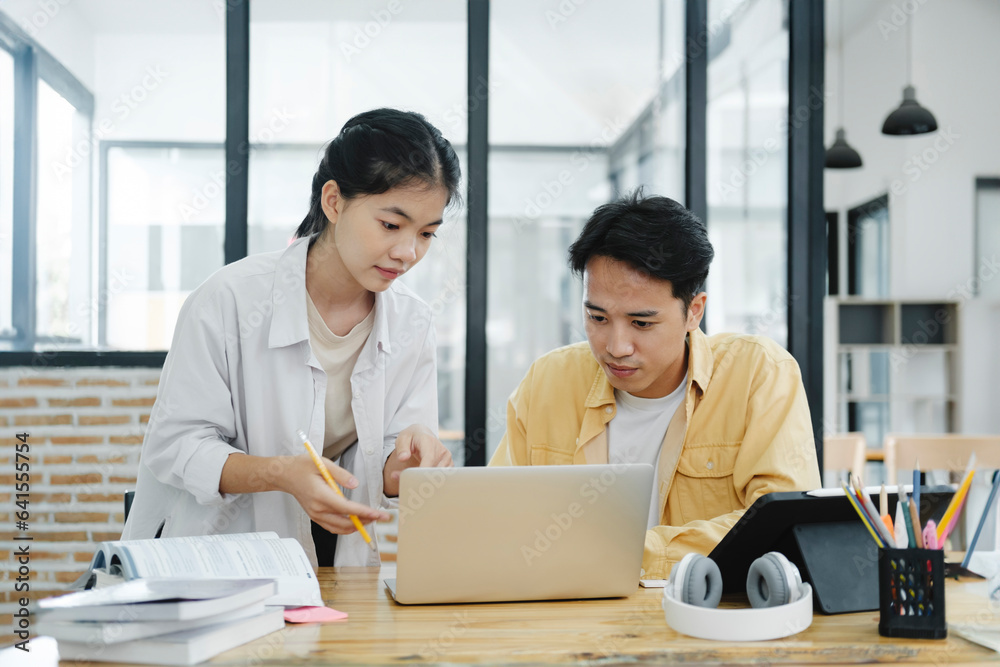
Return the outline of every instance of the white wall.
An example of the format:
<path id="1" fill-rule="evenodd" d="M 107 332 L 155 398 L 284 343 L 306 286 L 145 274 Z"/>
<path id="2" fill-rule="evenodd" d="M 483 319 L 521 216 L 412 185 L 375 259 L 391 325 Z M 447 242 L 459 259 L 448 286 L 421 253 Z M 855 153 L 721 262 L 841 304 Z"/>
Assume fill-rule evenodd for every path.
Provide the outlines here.
<path id="1" fill-rule="evenodd" d="M 1000 132 L 997 127 L 1000 92 L 996 73 L 1000 70 L 1000 52 L 994 43 L 1000 31 L 1000 4 L 992 0 L 881 0 L 881 6 L 845 38 L 844 58 L 845 78 L 844 119 L 838 122 L 836 38 L 829 40 L 827 75 L 828 101 L 825 138 L 828 146 L 839 123 L 846 127 L 848 140 L 861 154 L 865 165 L 857 170 L 826 172 L 826 207 L 843 212 L 888 191 L 890 195 L 891 258 L 890 296 L 897 298 L 962 298 L 974 270 L 974 177 L 1000 175 Z M 1000 433 L 1000 411 L 996 410 L 1000 369 L 996 328 L 1000 316 L 996 304 L 972 297 L 964 308 L 961 431 Z M 906 75 L 906 33 L 913 23 L 913 79 L 918 101 L 933 112 L 939 124 L 938 132 L 912 137 L 891 137 L 880 134 L 883 119 L 900 103 Z M 828 35 L 835 35 L 835 26 L 828 26 Z"/>

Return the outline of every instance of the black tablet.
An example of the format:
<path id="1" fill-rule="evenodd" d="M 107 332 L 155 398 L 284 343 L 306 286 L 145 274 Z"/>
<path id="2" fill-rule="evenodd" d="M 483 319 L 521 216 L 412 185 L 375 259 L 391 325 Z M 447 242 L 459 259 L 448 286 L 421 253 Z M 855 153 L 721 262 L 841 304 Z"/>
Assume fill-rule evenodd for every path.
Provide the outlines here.
<path id="1" fill-rule="evenodd" d="M 816 609 L 826 614 L 878 610 L 878 547 L 848 500 L 842 495 L 810 495 L 836 493 L 836 489 L 816 492 L 782 492 L 768 494 L 758 498 L 710 554 L 722 572 L 724 593 L 745 592 L 747 573 L 752 562 L 768 551 L 780 551 L 799 568 L 804 581 L 812 584 Z M 950 486 L 921 487 L 920 516 L 922 525 L 931 519 L 937 521 L 942 517 L 953 494 Z M 895 517 L 897 495 L 893 492 L 888 494 L 890 516 Z M 877 508 L 879 500 L 877 492 L 870 497 Z"/>

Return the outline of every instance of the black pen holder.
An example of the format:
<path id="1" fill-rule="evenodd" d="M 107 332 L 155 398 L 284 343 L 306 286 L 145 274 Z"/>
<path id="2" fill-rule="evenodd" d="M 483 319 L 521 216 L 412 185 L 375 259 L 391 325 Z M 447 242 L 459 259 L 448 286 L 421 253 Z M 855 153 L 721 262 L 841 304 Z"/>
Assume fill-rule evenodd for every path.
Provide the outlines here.
<path id="1" fill-rule="evenodd" d="M 943 549 L 898 549 L 884 548 L 879 550 L 879 591 L 880 609 L 879 634 L 888 637 L 935 639 L 946 639 L 944 556 Z"/>

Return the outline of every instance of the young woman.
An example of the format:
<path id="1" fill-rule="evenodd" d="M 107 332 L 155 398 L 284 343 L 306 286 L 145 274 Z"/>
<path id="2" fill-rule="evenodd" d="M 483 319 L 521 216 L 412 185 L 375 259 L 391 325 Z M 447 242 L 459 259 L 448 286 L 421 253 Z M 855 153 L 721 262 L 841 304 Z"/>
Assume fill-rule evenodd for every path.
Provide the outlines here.
<path id="1" fill-rule="evenodd" d="M 434 336 L 430 308 L 397 280 L 426 254 L 448 204 L 457 196 L 461 167 L 449 142 L 419 114 L 379 108 L 353 117 L 330 143 L 312 182 L 311 208 L 288 249 L 249 257 L 220 269 L 189 296 L 180 312 L 143 445 L 135 497 L 122 538 L 126 539 L 270 530 L 299 540 L 318 565 L 378 565 L 378 557 L 356 532 L 348 516 L 355 514 L 365 523 L 387 519 L 401 470 L 413 466 L 451 466 L 451 456 L 436 436 L 438 419 Z M 345 500 L 328 487 L 295 434 L 300 428 L 318 448 L 335 480 L 344 487 Z"/>

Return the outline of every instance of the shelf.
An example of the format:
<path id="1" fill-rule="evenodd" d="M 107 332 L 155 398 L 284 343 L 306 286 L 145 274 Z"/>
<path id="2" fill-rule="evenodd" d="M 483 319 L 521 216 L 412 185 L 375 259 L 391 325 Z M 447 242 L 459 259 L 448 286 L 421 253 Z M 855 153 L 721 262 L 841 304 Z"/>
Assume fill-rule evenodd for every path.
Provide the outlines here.
<path id="1" fill-rule="evenodd" d="M 841 304 L 839 310 L 839 333 L 838 340 L 848 345 L 872 345 L 891 344 L 895 342 L 894 307 L 888 304 L 868 303 L 853 303 L 849 304 Z"/>
<path id="2" fill-rule="evenodd" d="M 962 402 L 960 302 L 944 299 L 900 299 L 849 297 L 830 297 L 824 305 L 828 323 L 824 326 L 827 409 L 831 412 L 834 429 L 839 432 L 862 431 L 870 443 L 881 442 L 886 434 L 893 431 L 920 432 L 954 432 L 959 430 Z"/>

